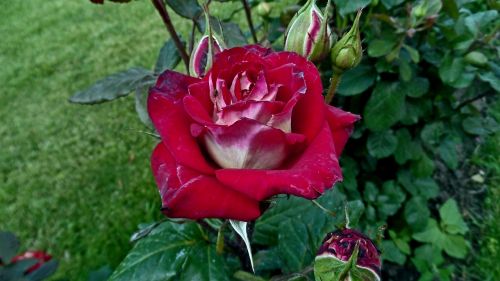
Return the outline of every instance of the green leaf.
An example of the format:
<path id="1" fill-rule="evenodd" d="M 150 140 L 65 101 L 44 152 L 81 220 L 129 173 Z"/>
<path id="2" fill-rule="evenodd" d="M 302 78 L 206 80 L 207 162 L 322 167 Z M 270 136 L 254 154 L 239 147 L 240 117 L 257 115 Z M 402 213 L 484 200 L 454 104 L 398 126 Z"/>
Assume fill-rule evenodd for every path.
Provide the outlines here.
<path id="1" fill-rule="evenodd" d="M 155 66 L 154 71 L 157 75 L 168 69 L 173 69 L 176 67 L 180 60 L 180 56 L 178 52 L 175 44 L 173 40 L 167 40 L 160 50 L 157 61 Z"/>
<path id="2" fill-rule="evenodd" d="M 495 91 L 500 92 L 500 78 L 492 72 L 486 72 L 488 73 L 480 74 L 479 75 L 479 79 L 490 84 L 490 85 Z"/>
<path id="3" fill-rule="evenodd" d="M 368 151 L 373 157 L 378 158 L 384 158 L 390 156 L 395 151 L 398 144 L 398 140 L 394 134 L 392 130 L 376 133 L 371 133 L 368 138 L 367 143 L 367 147 Z"/>
<path id="4" fill-rule="evenodd" d="M 400 59 L 399 62 L 399 67 L 400 77 L 403 82 L 407 82 L 411 80 L 413 76 L 413 71 L 410 65 L 409 66 L 409 62 L 404 59 Z"/>
<path id="5" fill-rule="evenodd" d="M 425 199 L 421 197 L 414 197 L 407 202 L 406 201 L 404 213 L 407 224 L 415 231 L 420 231 L 424 229 L 427 225 L 428 220 L 430 216 L 430 212 Z"/>
<path id="6" fill-rule="evenodd" d="M 429 90 L 429 88 L 430 84 L 428 79 L 421 77 L 417 77 L 408 82 L 402 83 L 401 82 L 401 87 L 402 91 L 404 91 L 406 95 L 410 97 L 417 98 L 421 97 L 426 94 Z"/>
<path id="7" fill-rule="evenodd" d="M 312 237 L 310 237 L 307 226 L 300 220 L 294 219 L 288 219 L 280 223 L 279 241 L 278 244 L 279 256 L 284 265 L 283 270 L 286 273 L 298 272 L 312 262 L 314 258 L 316 249 L 310 243 Z"/>
<path id="8" fill-rule="evenodd" d="M 257 272 L 264 271 L 271 271 L 275 270 L 280 269 L 283 267 L 283 263 L 281 259 L 275 257 L 278 257 L 278 247 L 276 246 L 264 250 L 258 251 L 254 256 L 255 268 Z"/>
<path id="9" fill-rule="evenodd" d="M 190 19 L 195 20 L 199 19 L 203 13 L 203 10 L 200 5 L 199 5 L 197 0 L 164 0 L 164 1 L 174 12 L 183 17 L 186 18 Z"/>
<path id="10" fill-rule="evenodd" d="M 417 49 L 414 48 L 408 45 L 404 44 L 403 47 L 408 53 L 409 54 L 411 59 L 414 63 L 418 63 L 420 60 L 420 55 Z"/>
<path id="11" fill-rule="evenodd" d="M 107 265 L 105 266 L 103 266 L 97 270 L 93 271 L 90 272 L 89 275 L 88 281 L 105 281 L 109 279 L 113 272 L 111 268 Z"/>
<path id="12" fill-rule="evenodd" d="M 375 39 L 369 43 L 368 46 L 368 55 L 372 57 L 380 57 L 388 54 L 392 51 L 395 46 L 396 42 L 394 41 L 385 40 L 381 39 Z"/>
<path id="13" fill-rule="evenodd" d="M 365 201 L 370 202 L 375 202 L 376 199 L 379 192 L 378 189 L 374 183 L 368 181 L 365 183 L 365 187 L 363 193 Z"/>
<path id="14" fill-rule="evenodd" d="M 405 115 L 401 118 L 401 122 L 405 125 L 412 125 L 418 123 L 419 119 L 423 117 L 428 117 L 429 115 L 428 113 L 432 110 L 433 106 L 431 101 L 428 99 L 407 99 L 405 103 Z"/>
<path id="15" fill-rule="evenodd" d="M 432 159 L 428 157 L 426 153 L 422 153 L 420 158 L 412 163 L 411 168 L 412 174 L 416 177 L 421 178 L 425 178 L 430 177 L 433 173 L 435 168 L 435 164 L 433 160 Z"/>
<path id="16" fill-rule="evenodd" d="M 391 239 L 401 252 L 405 254 L 405 255 L 409 255 L 411 254 L 411 250 L 410 246 L 408 242 L 411 239 L 408 236 L 399 238 L 394 231 L 390 230 L 389 231 L 389 235 Z"/>
<path id="17" fill-rule="evenodd" d="M 349 223 L 348 227 L 353 228 L 355 228 L 358 224 L 360 219 L 364 212 L 365 208 L 365 207 L 362 200 L 354 200 L 347 202 L 347 210 L 349 219 Z"/>
<path id="18" fill-rule="evenodd" d="M 376 202 L 378 214 L 380 219 L 384 220 L 388 217 L 394 215 L 399 209 L 404 201 L 406 197 L 404 192 L 401 188 L 396 182 L 391 180 L 392 181 L 387 181 L 382 185 L 382 189 L 378 197 Z"/>
<path id="19" fill-rule="evenodd" d="M 47 278 L 54 274 L 58 267 L 58 262 L 55 260 L 51 260 L 47 262 L 42 264 L 39 268 L 32 272 L 25 277 L 29 280 L 37 281 L 46 279 Z"/>
<path id="20" fill-rule="evenodd" d="M 443 135 L 444 129 L 444 124 L 441 122 L 436 122 L 434 123 L 426 124 L 424 128 L 422 130 L 420 135 L 421 139 L 427 146 L 432 147 L 439 145 L 441 142 L 441 136 Z"/>
<path id="21" fill-rule="evenodd" d="M 445 84 L 452 85 L 456 80 L 460 78 L 465 69 L 465 63 L 463 57 L 456 57 L 451 55 L 451 53 L 447 53 L 439 68 L 439 75 L 441 79 Z"/>
<path id="22" fill-rule="evenodd" d="M 383 241 L 382 242 L 382 246 L 383 250 L 382 257 L 383 259 L 397 264 L 402 265 L 406 262 L 406 257 L 397 247 L 393 241 L 389 240 L 385 240 Z"/>
<path id="23" fill-rule="evenodd" d="M 334 4 L 335 2 L 335 6 L 339 11 L 340 15 L 345 15 L 356 11 L 365 7 L 371 3 L 371 0 L 352 0 L 348 1 L 342 0 L 333 0 Z"/>
<path id="24" fill-rule="evenodd" d="M 309 200 L 293 196 L 291 197 L 278 199 L 256 222 L 253 237 L 253 243 L 268 246 L 274 246 L 278 245 L 278 236 L 281 231 L 280 227 L 282 222 L 290 218 L 296 218 L 305 223 L 308 228 L 318 247 L 321 240 L 326 233 L 331 232 L 336 226 L 344 221 L 344 216 L 340 215 L 333 217 L 316 206 Z M 337 188 L 333 188 L 324 193 L 317 201 L 326 208 L 338 214 L 343 214 L 344 210 L 344 203 L 346 199 L 345 195 L 340 192 Z"/>
<path id="25" fill-rule="evenodd" d="M 152 76 L 152 72 L 142 68 L 132 68 L 127 70 L 113 74 L 97 82 L 88 89 L 78 92 L 69 99 L 70 102 L 84 104 L 95 104 L 113 100 L 127 95 L 131 92 L 135 90 L 138 85 L 139 85 L 145 80 Z"/>
<path id="26" fill-rule="evenodd" d="M 382 4 L 388 9 L 392 9 L 391 8 L 400 4 L 404 2 L 404 0 L 381 0 Z"/>
<path id="27" fill-rule="evenodd" d="M 489 133 L 489 131 L 485 126 L 483 119 L 484 121 L 484 119 L 480 117 L 468 117 L 462 121 L 462 126 L 465 132 L 476 135 L 485 135 Z"/>
<path id="28" fill-rule="evenodd" d="M 455 0 L 443 0 L 443 10 L 451 17 L 456 20 L 459 16 L 459 12 L 457 4 Z"/>
<path id="29" fill-rule="evenodd" d="M 442 246 L 442 247 L 447 254 L 453 257 L 458 258 L 464 258 L 467 253 L 468 248 L 465 240 L 463 236 L 457 235 L 447 235 Z"/>
<path id="30" fill-rule="evenodd" d="M 382 131 L 387 129 L 401 119 L 405 113 L 405 93 L 400 90 L 399 83 L 395 82 L 396 83 L 378 82 L 372 94 L 365 107 L 364 116 L 365 123 L 368 128 L 373 131 Z"/>
<path id="31" fill-rule="evenodd" d="M 242 221 L 230 220 L 229 220 L 232 227 L 239 236 L 241 237 L 245 244 L 247 251 L 251 264 L 252 270 L 255 272 L 254 264 L 253 259 L 250 241 L 248 237 L 247 230 L 247 222 Z"/>
<path id="32" fill-rule="evenodd" d="M 420 146 L 417 142 L 413 141 L 409 132 L 406 128 L 402 128 L 396 132 L 397 144 L 396 149 L 394 152 L 394 156 L 397 163 L 401 165 L 405 163 L 409 160 L 413 160 L 418 159 L 422 150 Z"/>
<path id="33" fill-rule="evenodd" d="M 118 267 L 109 280 L 111 281 L 122 280 L 156 280 L 160 281 L 173 280 L 208 280 L 206 281 L 230 280 L 223 258 L 216 253 L 215 246 L 210 244 L 207 240 L 206 234 L 202 230 L 199 225 L 192 223 L 177 224 L 170 222 L 165 222 L 156 228 L 146 237 L 138 241 L 133 248 Z"/>
<path id="34" fill-rule="evenodd" d="M 498 19 L 498 12 L 495 10 L 491 10 L 487 11 L 484 11 L 473 14 L 465 18 L 465 25 L 469 31 L 475 36 L 479 35 L 481 33 L 486 33 L 487 28 L 493 27 L 492 23 Z"/>
<path id="35" fill-rule="evenodd" d="M 153 84 L 154 86 L 155 78 L 154 76 L 153 78 L 145 81 L 137 86 L 135 93 L 135 109 L 138 116 L 142 123 L 148 127 L 152 129 L 154 127 L 148 113 L 147 108 L 147 101 L 149 93 L 149 89 Z"/>
<path id="36" fill-rule="evenodd" d="M 441 158 L 450 169 L 456 169 L 458 166 L 457 143 L 454 141 L 449 139 L 445 139 L 439 146 L 438 150 Z"/>
<path id="37" fill-rule="evenodd" d="M 437 222 L 433 219 L 429 219 L 429 220 L 426 227 L 423 231 L 413 234 L 412 236 L 415 240 L 426 243 L 430 243 L 437 247 L 438 247 L 442 248 L 443 244 L 447 237 L 444 233 L 442 233 L 438 226 Z"/>
<path id="38" fill-rule="evenodd" d="M 6 264 L 10 262 L 12 258 L 16 255 L 18 250 L 19 250 L 20 243 L 19 241 L 13 233 L 9 232 L 0 232 L 0 260 L 4 263 Z"/>
<path id="39" fill-rule="evenodd" d="M 342 76 L 337 92 L 340 95 L 346 96 L 350 96 L 357 95 L 363 92 L 373 85 L 377 77 L 377 73 L 373 67 L 366 65 L 360 65 L 344 73 Z"/>
<path id="40" fill-rule="evenodd" d="M 232 22 L 221 22 L 222 31 L 225 43 L 226 43 L 229 48 L 246 45 L 248 44 L 246 39 L 238 25 Z"/>
<path id="41" fill-rule="evenodd" d="M 465 234 L 468 230 L 468 228 L 462 217 L 457 204 L 454 199 L 448 199 L 439 210 L 440 215 L 441 219 L 441 224 L 444 231 L 451 234 Z"/>

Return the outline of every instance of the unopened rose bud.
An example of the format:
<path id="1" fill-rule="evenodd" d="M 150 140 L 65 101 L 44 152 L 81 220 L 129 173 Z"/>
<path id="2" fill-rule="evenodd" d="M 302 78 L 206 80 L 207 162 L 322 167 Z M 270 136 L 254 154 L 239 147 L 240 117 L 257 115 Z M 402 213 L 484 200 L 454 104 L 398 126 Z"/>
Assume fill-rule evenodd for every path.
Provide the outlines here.
<path id="1" fill-rule="evenodd" d="M 266 2 L 261 2 L 258 6 L 257 4 L 256 10 L 257 14 L 262 17 L 268 17 L 270 14 L 272 10 L 272 7 L 270 3 Z"/>
<path id="2" fill-rule="evenodd" d="M 474 66 L 481 67 L 485 66 L 488 62 L 488 58 L 482 53 L 477 51 L 471 51 L 473 52 L 469 52 L 464 58 L 466 62 Z"/>
<path id="3" fill-rule="evenodd" d="M 351 28 L 333 47 L 331 51 L 331 57 L 333 65 L 334 70 L 340 73 L 348 70 L 353 68 L 358 65 L 361 60 L 362 56 L 362 51 L 360 34 L 359 29 L 359 22 L 361 14 L 361 11 L 359 11 Z"/>
<path id="4" fill-rule="evenodd" d="M 346 229 L 336 231 L 328 234 L 323 241 L 321 246 L 315 259 L 314 270 L 316 281 L 345 281 L 350 280 L 371 281 L 380 280 L 380 273 L 381 269 L 380 254 L 373 242 L 365 235 L 354 230 L 346 228 Z"/>
<path id="5" fill-rule="evenodd" d="M 319 61 L 327 55 L 331 47 L 332 41 L 331 31 L 328 25 L 328 10 L 330 6 L 330 0 L 323 15 L 316 4 L 316 0 L 308 0 L 306 4 L 301 8 L 291 21 L 285 35 L 285 50 L 295 52 L 312 61 Z"/>
<path id="6" fill-rule="evenodd" d="M 206 11 L 206 20 L 205 33 L 197 43 L 194 47 L 190 57 L 189 69 L 192 76 L 199 77 L 203 77 L 208 69 L 210 69 L 212 65 L 213 56 L 220 52 L 226 48 L 223 37 L 213 30 L 211 27 L 208 14 L 208 11 Z"/>

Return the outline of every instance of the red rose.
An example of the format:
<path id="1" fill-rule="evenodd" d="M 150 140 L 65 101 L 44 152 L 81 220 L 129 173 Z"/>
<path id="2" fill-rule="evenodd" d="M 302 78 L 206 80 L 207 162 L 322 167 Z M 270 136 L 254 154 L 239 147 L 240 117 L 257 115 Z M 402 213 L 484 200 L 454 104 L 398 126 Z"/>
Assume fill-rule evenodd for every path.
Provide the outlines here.
<path id="1" fill-rule="evenodd" d="M 42 266 L 45 263 L 51 260 L 52 256 L 40 251 L 26 251 L 26 252 L 20 255 L 14 257 L 11 262 L 13 264 L 19 261 L 27 259 L 36 259 L 38 262 L 26 270 L 25 274 L 28 274 L 36 270 Z"/>
<path id="2" fill-rule="evenodd" d="M 257 45 L 228 49 L 216 55 L 212 68 L 202 80 L 167 70 L 159 78 L 155 86 L 149 91 L 148 110 L 154 125 L 162 139 L 152 154 L 152 168 L 163 201 L 163 211 L 167 216 L 197 219 L 211 217 L 249 221 L 260 216 L 259 202 L 277 194 L 289 194 L 311 199 L 316 198 L 342 178 L 338 158 L 353 128 L 353 123 L 360 117 L 325 104 L 319 72 L 313 64 L 297 54 L 289 52 L 273 52 Z"/>

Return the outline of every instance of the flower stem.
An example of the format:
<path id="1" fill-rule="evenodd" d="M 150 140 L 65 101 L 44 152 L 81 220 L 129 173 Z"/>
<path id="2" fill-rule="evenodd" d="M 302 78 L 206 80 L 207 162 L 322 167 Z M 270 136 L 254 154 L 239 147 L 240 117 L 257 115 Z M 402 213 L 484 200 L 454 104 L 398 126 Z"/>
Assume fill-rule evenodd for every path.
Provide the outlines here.
<path id="1" fill-rule="evenodd" d="M 249 5 L 248 4 L 247 0 L 242 0 L 242 2 L 245 12 L 249 27 L 254 41 L 254 43 L 258 43 L 257 35 L 256 34 L 253 23 L 251 15 L 251 10 Z"/>
<path id="2" fill-rule="evenodd" d="M 333 74 L 330 80 L 330 85 L 327 92 L 327 96 L 326 94 L 325 99 L 326 104 L 330 104 L 333 98 L 338 86 L 340 82 L 342 73 L 341 73 L 337 71 L 333 70 Z"/>
<path id="3" fill-rule="evenodd" d="M 186 51 L 173 25 L 166 8 L 162 0 L 151 0 L 154 6 L 158 12 L 162 19 L 171 37 L 174 42 L 179 53 L 186 67 L 186 70 L 189 75 L 189 56 Z"/>

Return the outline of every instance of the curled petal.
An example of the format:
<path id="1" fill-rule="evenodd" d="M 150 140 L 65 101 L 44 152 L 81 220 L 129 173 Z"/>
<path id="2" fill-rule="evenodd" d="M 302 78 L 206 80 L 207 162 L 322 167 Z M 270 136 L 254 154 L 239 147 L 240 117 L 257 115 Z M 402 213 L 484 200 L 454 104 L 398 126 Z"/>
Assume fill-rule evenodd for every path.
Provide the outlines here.
<path id="1" fill-rule="evenodd" d="M 172 101 L 168 96 L 154 89 L 150 91 L 148 99 L 148 111 L 155 128 L 159 133 L 164 143 L 171 148 L 171 152 L 176 160 L 183 165 L 199 171 L 203 173 L 212 174 L 214 170 L 206 161 L 196 141 L 191 135 L 190 126 L 191 122 L 184 110 L 181 103 Z"/>
<path id="2" fill-rule="evenodd" d="M 280 166 L 293 148 L 297 148 L 305 138 L 297 134 L 287 134 L 280 130 L 266 126 L 254 120 L 244 118 L 236 122 L 230 126 L 206 126 L 206 130 L 203 136 L 207 149 L 210 155 L 221 167 L 228 168 L 267 169 L 272 169 Z"/>
<path id="3" fill-rule="evenodd" d="M 281 193 L 294 195 L 310 199 L 314 199 L 321 195 L 324 191 L 332 187 L 338 181 L 342 180 L 342 176 L 334 146 L 331 132 L 328 124 L 324 122 L 321 130 L 318 135 L 297 160 L 294 164 L 281 170 L 230 169 L 220 169 L 216 171 L 216 176 L 219 181 L 228 186 L 257 200 L 263 200 L 277 194 Z"/>
<path id="4" fill-rule="evenodd" d="M 352 132 L 354 127 L 355 122 L 361 119 L 360 115 L 356 115 L 331 106 L 327 106 L 326 115 L 327 121 L 330 127 L 333 136 L 333 140 L 335 144 L 335 149 L 338 155 L 340 156 L 348 139 Z"/>
<path id="5" fill-rule="evenodd" d="M 245 221 L 253 220 L 260 216 L 259 202 L 247 197 L 242 194 L 224 186 L 212 176 L 204 175 L 197 172 L 176 162 L 172 155 L 164 144 L 160 143 L 155 149 L 152 156 L 152 169 L 161 195 L 163 206 L 162 210 L 166 216 L 173 217 L 194 219 L 213 218 L 221 218 Z"/>

